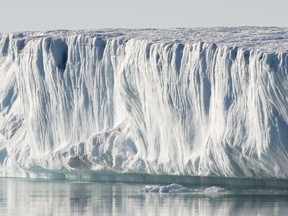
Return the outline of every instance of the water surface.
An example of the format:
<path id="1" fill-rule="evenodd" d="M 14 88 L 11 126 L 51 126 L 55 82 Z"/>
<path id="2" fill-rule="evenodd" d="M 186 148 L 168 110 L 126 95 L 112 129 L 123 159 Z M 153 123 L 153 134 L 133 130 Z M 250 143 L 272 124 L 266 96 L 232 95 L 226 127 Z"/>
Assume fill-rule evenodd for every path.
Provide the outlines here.
<path id="1" fill-rule="evenodd" d="M 25 180 L 21 179 L 0 179 L 0 215 L 87 215 L 102 215 L 100 216 L 131 215 L 169 215 L 219 215 L 223 216 L 227 215 L 287 215 L 288 209 L 288 192 L 284 189 L 245 189 L 225 188 L 225 192 L 217 193 L 206 193 L 202 192 L 192 193 L 150 193 L 138 192 L 146 185 L 136 184 L 104 183 L 86 182 Z"/>

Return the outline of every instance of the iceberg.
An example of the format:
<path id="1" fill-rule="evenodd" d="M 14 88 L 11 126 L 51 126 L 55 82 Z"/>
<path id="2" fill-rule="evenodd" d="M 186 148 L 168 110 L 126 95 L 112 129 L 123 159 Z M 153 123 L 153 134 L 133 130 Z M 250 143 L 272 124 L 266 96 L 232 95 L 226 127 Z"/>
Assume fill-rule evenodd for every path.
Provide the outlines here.
<path id="1" fill-rule="evenodd" d="M 288 43 L 288 28 L 236 27 L 238 28 L 206 28 L 184 29 L 109 29 L 90 31 L 72 31 L 64 30 L 40 32 L 25 32 L 0 35 L 0 177 L 46 177 L 84 175 L 92 172 L 121 173 L 181 176 L 206 176 L 284 179 L 288 178 Z"/>

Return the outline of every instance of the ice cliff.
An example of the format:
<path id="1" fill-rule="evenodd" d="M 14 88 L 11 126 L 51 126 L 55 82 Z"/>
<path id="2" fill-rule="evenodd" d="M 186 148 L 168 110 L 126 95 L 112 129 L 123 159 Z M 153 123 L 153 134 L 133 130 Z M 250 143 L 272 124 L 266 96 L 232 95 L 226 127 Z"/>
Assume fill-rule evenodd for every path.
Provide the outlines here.
<path id="1" fill-rule="evenodd" d="M 155 29 L 136 30 L 122 29 L 111 29 L 92 31 L 72 31 L 26 32 L 0 35 L 0 158 L 1 176 L 22 176 L 27 177 L 44 176 L 49 173 L 86 173 L 92 171 L 181 175 L 242 177 L 263 177 L 288 178 L 288 28 L 274 28 L 242 27 L 240 28 L 212 28 L 159 30 Z"/>

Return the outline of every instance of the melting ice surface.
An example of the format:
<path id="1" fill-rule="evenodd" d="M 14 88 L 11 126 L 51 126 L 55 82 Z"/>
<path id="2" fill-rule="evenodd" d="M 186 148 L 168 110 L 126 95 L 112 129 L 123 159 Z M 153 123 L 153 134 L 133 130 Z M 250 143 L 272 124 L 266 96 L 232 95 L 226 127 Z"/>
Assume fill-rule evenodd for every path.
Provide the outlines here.
<path id="1" fill-rule="evenodd" d="M 1 176 L 44 177 L 80 175 L 91 172 L 140 173 L 171 175 L 239 177 L 281 178 L 288 179 L 288 78 L 288 28 L 270 28 L 242 27 L 240 28 L 214 28 L 157 30 L 153 29 L 137 30 L 110 29 L 94 31 L 70 31 L 28 32 L 0 35 L 0 154 Z"/>

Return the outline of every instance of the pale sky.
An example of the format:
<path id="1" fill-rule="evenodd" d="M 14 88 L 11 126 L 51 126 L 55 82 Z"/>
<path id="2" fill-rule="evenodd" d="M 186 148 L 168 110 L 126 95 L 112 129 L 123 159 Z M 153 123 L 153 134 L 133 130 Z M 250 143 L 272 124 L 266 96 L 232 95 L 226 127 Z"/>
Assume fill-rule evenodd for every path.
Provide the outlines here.
<path id="1" fill-rule="evenodd" d="M 103 1 L 95 0 L 0 0 L 0 32 L 10 32 L 30 30 L 79 29 L 120 28 L 163 28 L 186 27 L 203 27 L 226 26 L 288 26 L 288 0 L 173 0 L 101 0 Z"/>

